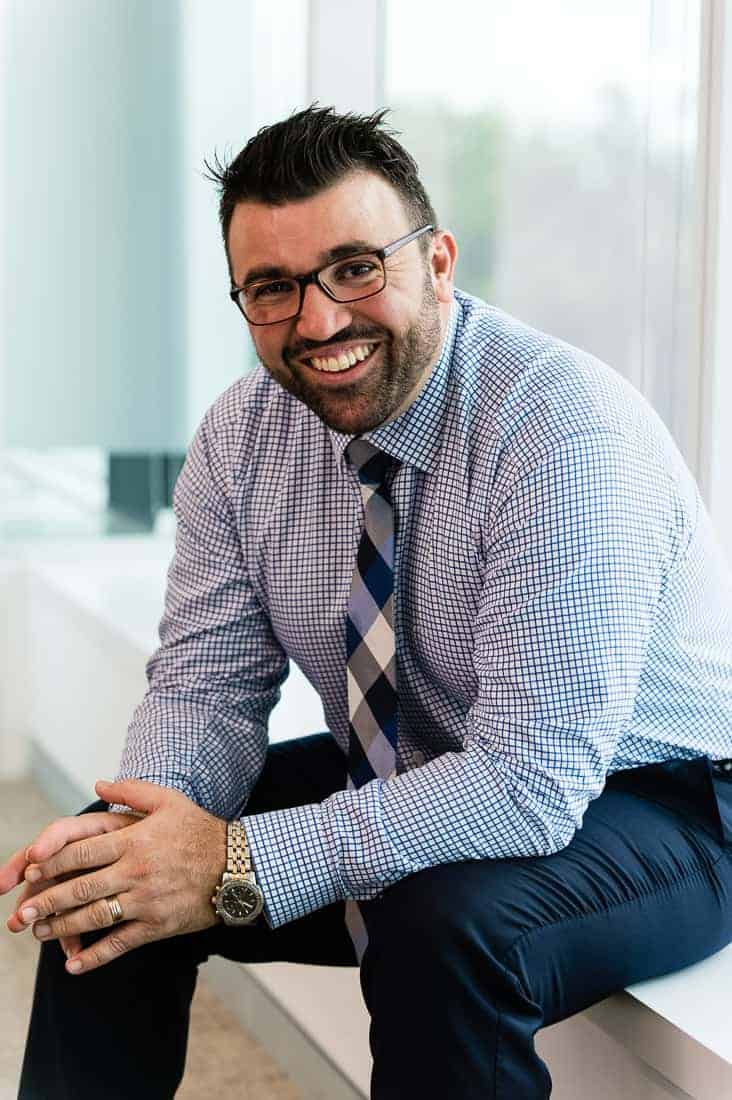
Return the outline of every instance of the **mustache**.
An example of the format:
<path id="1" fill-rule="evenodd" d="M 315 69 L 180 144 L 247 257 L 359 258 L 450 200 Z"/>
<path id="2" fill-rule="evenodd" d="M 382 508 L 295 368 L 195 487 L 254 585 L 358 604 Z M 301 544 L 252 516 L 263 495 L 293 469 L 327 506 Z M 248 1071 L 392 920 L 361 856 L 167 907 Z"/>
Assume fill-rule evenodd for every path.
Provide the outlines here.
<path id="1" fill-rule="evenodd" d="M 350 326 L 335 334 L 326 341 L 303 340 L 298 344 L 286 350 L 285 359 L 296 358 L 304 355 L 317 353 L 321 349 L 343 342 L 354 340 L 372 341 L 377 340 L 383 341 L 388 338 L 383 332 L 372 330 L 357 330 Z"/>

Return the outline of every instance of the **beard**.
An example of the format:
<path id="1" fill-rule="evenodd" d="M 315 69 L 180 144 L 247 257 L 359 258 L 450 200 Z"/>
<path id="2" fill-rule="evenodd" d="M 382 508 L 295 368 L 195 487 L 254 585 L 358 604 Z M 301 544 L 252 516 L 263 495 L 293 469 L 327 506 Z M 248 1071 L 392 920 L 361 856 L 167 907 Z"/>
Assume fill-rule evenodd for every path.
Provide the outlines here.
<path id="1" fill-rule="evenodd" d="M 329 427 L 345 434 L 363 434 L 390 419 L 418 386 L 438 351 L 441 339 L 441 329 L 439 307 L 430 276 L 427 272 L 418 318 L 401 336 L 383 329 L 350 326 L 336 334 L 329 340 L 329 345 L 352 340 L 367 342 L 378 341 L 380 346 L 374 350 L 374 358 L 379 357 L 358 381 L 335 388 L 320 386 L 302 373 L 296 357 L 324 346 L 305 340 L 295 349 L 283 351 L 286 370 L 276 369 L 263 360 L 263 364 L 284 388 L 308 407 Z"/>

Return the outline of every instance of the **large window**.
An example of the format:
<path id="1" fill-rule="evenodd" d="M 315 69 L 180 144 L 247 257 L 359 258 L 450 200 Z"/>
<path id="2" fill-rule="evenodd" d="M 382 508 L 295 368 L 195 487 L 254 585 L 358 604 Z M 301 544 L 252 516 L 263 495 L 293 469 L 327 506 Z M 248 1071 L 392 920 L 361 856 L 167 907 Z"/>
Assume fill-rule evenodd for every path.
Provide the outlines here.
<path id="1" fill-rule="evenodd" d="M 254 362 L 248 332 L 228 296 L 229 278 L 218 224 L 216 188 L 205 178 L 204 157 L 228 160 L 262 124 L 276 119 L 306 101 L 308 1 L 220 0 L 213 7 L 194 0 L 88 0 L 4 0 L 0 7 L 0 286 L 0 541 L 54 534 L 93 534 L 149 530 L 157 510 L 166 506 L 182 456 L 207 406 Z"/>
<path id="2" fill-rule="evenodd" d="M 458 284 L 509 312 L 598 355 L 628 377 L 651 401 L 673 433 L 693 470 L 699 474 L 702 264 L 700 198 L 706 186 L 704 49 L 710 40 L 709 14 L 719 6 L 696 0 L 485 0 L 454 0 L 448 9 L 434 0 L 220 0 L 214 9 L 195 0 L 73 0 L 54 6 L 43 0 L 6 0 L 0 7 L 0 70 L 5 108 L 0 114 L 0 475 L 7 490 L 0 505 L 0 536 L 38 532 L 145 530 L 168 499 L 180 459 L 205 408 L 253 362 L 249 334 L 227 296 L 228 277 L 218 229 L 215 189 L 203 176 L 203 157 L 234 154 L 257 128 L 315 99 L 345 109 L 393 108 L 392 121 L 417 159 L 442 224 L 452 228 L 459 242 Z M 56 495 L 56 528 L 46 506 Z"/>
<path id="3" fill-rule="evenodd" d="M 696 403 L 699 338 L 699 290 L 697 165 L 701 4 L 695 0 L 609 0 L 588 4 L 580 0 L 518 0 L 480 4 L 453 0 L 446 19 L 444 6 L 430 0 L 389 0 L 387 10 L 384 102 L 394 108 L 393 121 L 416 158 L 442 224 L 454 230 L 459 242 L 458 284 L 518 317 L 598 355 L 628 377 L 647 396 L 673 432 L 693 468 L 696 457 Z"/>

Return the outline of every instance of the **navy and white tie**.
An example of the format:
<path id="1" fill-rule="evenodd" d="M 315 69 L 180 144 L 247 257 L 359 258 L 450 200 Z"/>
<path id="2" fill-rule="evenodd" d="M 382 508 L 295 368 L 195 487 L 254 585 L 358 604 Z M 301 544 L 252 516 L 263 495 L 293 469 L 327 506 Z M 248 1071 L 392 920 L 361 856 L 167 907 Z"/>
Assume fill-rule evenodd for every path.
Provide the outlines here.
<path id="1" fill-rule="evenodd" d="M 347 685 L 349 716 L 348 789 L 355 789 L 376 778 L 388 779 L 396 773 L 397 724 L 397 681 L 393 610 L 394 550 L 395 543 L 393 512 L 387 481 L 390 470 L 399 462 L 364 439 L 356 438 L 348 446 L 346 455 L 358 474 L 364 510 L 364 525 L 352 581 L 347 621 Z M 350 898 L 346 902 L 346 922 L 360 963 L 367 943 L 366 929 L 358 904 Z"/>

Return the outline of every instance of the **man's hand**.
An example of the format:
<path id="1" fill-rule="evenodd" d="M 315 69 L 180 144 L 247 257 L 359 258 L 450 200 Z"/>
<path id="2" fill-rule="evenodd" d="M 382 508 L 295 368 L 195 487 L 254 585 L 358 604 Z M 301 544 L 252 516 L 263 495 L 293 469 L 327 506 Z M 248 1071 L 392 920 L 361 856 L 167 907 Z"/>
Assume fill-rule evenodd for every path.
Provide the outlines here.
<path id="1" fill-rule="evenodd" d="M 66 966 L 72 972 L 92 970 L 145 943 L 211 927 L 219 921 L 210 899 L 226 865 L 226 821 L 207 813 L 180 792 L 141 780 L 126 780 L 111 784 L 98 782 L 95 789 L 102 800 L 126 805 L 147 815 L 124 828 L 67 844 L 61 851 L 36 863 L 43 875 L 31 906 L 37 912 L 26 920 L 21 912 L 10 919 L 33 925 L 35 935 L 42 940 L 71 936 L 114 926 L 106 898 L 117 895 L 124 919 L 113 927 L 114 931 L 68 960 Z M 75 877 L 61 882 L 60 877 L 70 873 Z M 72 962 L 82 964 L 73 970 Z"/>
<path id="2" fill-rule="evenodd" d="M 26 877 L 26 872 L 33 869 L 33 864 L 49 858 L 71 842 L 122 828 L 138 820 L 140 816 L 123 813 L 110 813 L 105 811 L 57 819 L 45 828 L 30 845 L 14 853 L 0 868 L 0 894 L 4 894 L 22 883 L 26 886 L 16 903 L 19 911 L 28 900 L 57 882 L 63 881 L 76 876 L 71 874 L 38 882 L 30 881 L 31 876 Z M 81 945 L 80 936 L 59 937 L 61 945 L 68 958 L 77 952 Z M 27 927 L 15 913 L 6 922 L 7 928 L 14 933 L 23 931 Z"/>

